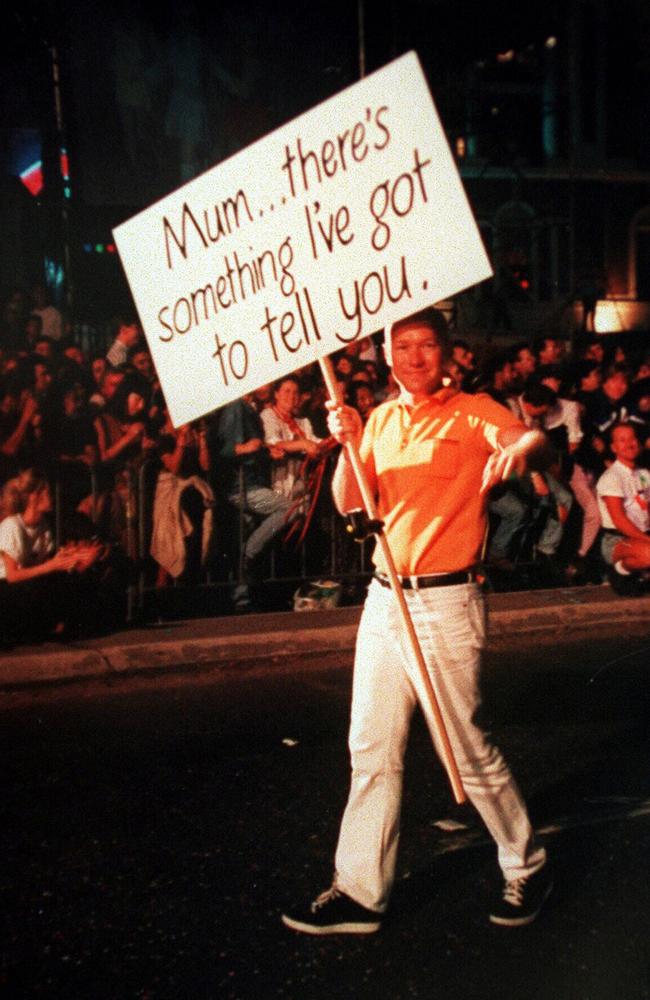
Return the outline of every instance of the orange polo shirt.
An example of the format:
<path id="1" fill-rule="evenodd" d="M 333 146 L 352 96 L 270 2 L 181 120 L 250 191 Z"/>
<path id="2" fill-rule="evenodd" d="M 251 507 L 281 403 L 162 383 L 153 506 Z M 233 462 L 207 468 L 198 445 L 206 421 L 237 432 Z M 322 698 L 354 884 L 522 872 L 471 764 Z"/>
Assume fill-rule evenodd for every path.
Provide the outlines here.
<path id="1" fill-rule="evenodd" d="M 497 446 L 499 430 L 522 425 L 510 411 L 486 395 L 452 394 L 445 389 L 413 407 L 400 398 L 383 403 L 373 411 L 364 430 L 360 451 L 370 482 L 376 485 L 377 504 L 398 575 L 423 575 L 457 571 L 474 565 L 479 557 L 486 526 L 486 497 L 479 492 L 485 463 Z M 381 550 L 377 545 L 374 557 L 378 569 L 385 571 Z"/>

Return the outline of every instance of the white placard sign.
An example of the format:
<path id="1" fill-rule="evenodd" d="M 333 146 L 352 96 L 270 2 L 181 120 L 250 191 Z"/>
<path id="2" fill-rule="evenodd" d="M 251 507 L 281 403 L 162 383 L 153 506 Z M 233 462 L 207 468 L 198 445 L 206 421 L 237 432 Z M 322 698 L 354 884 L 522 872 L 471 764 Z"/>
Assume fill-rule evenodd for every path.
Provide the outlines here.
<path id="1" fill-rule="evenodd" d="M 379 329 L 424 306 L 443 299 L 490 276 L 492 272 L 418 58 L 412 51 L 299 117 L 173 192 L 115 229 L 114 236 L 175 426 L 181 425 Z"/>

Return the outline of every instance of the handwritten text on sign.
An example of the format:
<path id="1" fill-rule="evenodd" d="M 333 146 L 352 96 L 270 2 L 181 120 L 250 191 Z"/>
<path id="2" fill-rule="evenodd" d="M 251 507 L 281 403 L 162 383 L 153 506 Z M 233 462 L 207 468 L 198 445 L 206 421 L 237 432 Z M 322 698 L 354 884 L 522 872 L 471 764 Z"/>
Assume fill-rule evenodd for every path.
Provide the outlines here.
<path id="1" fill-rule="evenodd" d="M 416 54 L 409 53 L 212 169 L 118 227 L 114 235 L 155 363 L 173 422 L 177 426 L 392 323 L 400 317 L 489 277 L 491 270 Z"/>

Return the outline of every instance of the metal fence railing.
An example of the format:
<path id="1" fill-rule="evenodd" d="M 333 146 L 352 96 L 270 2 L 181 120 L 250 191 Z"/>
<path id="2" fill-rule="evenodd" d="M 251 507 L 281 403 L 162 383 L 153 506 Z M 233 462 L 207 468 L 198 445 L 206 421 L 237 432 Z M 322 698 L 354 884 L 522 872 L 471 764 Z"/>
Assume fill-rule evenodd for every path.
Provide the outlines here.
<path id="1" fill-rule="evenodd" d="M 184 575 L 161 584 L 157 565 L 150 552 L 154 510 L 153 499 L 160 467 L 156 459 L 147 459 L 134 469 L 128 465 L 119 470 L 119 490 L 123 529 L 119 543 L 113 539 L 126 557 L 129 569 L 125 586 L 126 621 L 146 620 L 159 614 L 160 605 L 173 606 L 175 595 L 206 589 L 221 592 L 225 597 L 244 581 L 244 554 L 246 539 L 258 521 L 246 513 L 245 502 L 235 506 L 216 492 L 213 516 L 213 532 L 208 556 L 199 569 L 188 578 Z M 311 528 L 298 545 L 294 540 L 284 541 L 285 532 L 281 531 L 270 545 L 262 560 L 264 571 L 257 585 L 264 588 L 290 584 L 298 588 L 318 578 L 353 584 L 367 580 L 371 573 L 372 541 L 354 541 L 330 499 L 326 475 L 320 503 Z M 100 467 L 88 469 L 88 494 L 84 508 L 92 521 L 99 529 L 104 518 L 108 492 L 117 486 L 108 486 L 105 472 Z M 69 502 L 61 474 L 53 474 L 54 532 L 57 547 L 64 539 L 64 511 Z M 243 473 L 240 480 L 240 496 L 245 496 Z"/>

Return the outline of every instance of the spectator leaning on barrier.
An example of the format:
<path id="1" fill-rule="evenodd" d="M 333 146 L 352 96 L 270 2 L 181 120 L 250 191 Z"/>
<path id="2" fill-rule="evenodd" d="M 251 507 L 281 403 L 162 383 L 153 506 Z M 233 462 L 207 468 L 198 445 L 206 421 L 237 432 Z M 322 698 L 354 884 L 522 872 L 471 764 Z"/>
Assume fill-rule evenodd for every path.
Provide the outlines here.
<path id="1" fill-rule="evenodd" d="M 252 605 L 250 586 L 256 581 L 258 567 L 257 561 L 273 538 L 285 527 L 293 505 L 292 500 L 271 488 L 271 459 L 280 460 L 285 454 L 279 447 L 265 444 L 263 424 L 249 394 L 225 406 L 220 412 L 217 428 L 217 455 L 223 466 L 222 486 L 229 502 L 257 522 L 244 542 L 242 577 L 235 587 L 233 595 L 235 611 L 248 611 Z"/>
<path id="2" fill-rule="evenodd" d="M 304 495 L 306 487 L 305 472 L 306 459 L 316 459 L 321 453 L 321 440 L 315 435 L 308 417 L 296 417 L 300 399 L 299 379 L 293 376 L 286 376 L 275 383 L 272 395 L 273 403 L 262 410 L 261 415 L 265 443 L 282 457 L 272 459 L 271 472 L 271 483 L 273 490 L 288 498 L 296 499 Z"/>
<path id="3" fill-rule="evenodd" d="M 567 486 L 575 498 L 582 511 L 582 521 L 580 541 L 575 555 L 570 557 L 567 566 L 567 572 L 570 578 L 577 580 L 590 573 L 595 576 L 595 567 L 587 568 L 586 559 L 600 531 L 601 522 L 595 489 L 595 479 L 588 465 L 581 462 L 580 450 L 584 435 L 582 428 L 580 406 L 577 400 L 569 399 L 559 395 L 563 380 L 561 370 L 556 366 L 539 366 L 534 378 L 557 393 L 555 403 L 543 416 L 543 427 L 556 450 L 558 457 L 554 474 L 557 480 Z"/>
<path id="4" fill-rule="evenodd" d="M 630 423 L 617 423 L 609 430 L 610 448 L 615 460 L 598 480 L 597 491 L 603 526 L 602 555 L 610 569 L 609 578 L 614 591 L 625 595 L 638 593 L 647 588 L 648 576 L 647 572 L 650 568 L 650 472 L 637 466 L 641 448 L 635 428 Z"/>
<path id="5" fill-rule="evenodd" d="M 538 560 L 543 564 L 551 582 L 562 582 L 564 574 L 556 559 L 562 540 L 564 529 L 574 498 L 571 490 L 562 483 L 560 477 L 560 465 L 557 454 L 554 464 L 543 472 L 532 471 L 522 476 L 520 482 L 530 504 L 529 516 L 542 525 L 536 538 L 533 542 Z M 528 383 L 521 394 L 508 400 L 508 406 L 528 428 L 543 429 L 546 416 L 557 404 L 557 395 L 552 389 L 533 380 Z"/>

